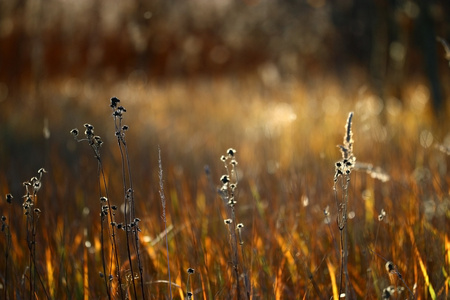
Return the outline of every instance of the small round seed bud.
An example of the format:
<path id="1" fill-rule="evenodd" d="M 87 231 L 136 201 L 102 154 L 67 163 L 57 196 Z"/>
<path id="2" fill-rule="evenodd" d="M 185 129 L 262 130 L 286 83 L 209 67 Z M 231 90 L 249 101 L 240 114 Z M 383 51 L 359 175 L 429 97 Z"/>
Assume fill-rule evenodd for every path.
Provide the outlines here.
<path id="1" fill-rule="evenodd" d="M 230 148 L 227 150 L 227 154 L 231 157 L 234 157 L 235 153 L 236 155 L 236 150 L 232 148 Z"/>
<path id="2" fill-rule="evenodd" d="M 230 182 L 229 176 L 227 175 L 223 175 L 220 179 L 224 184 Z"/>
<path id="3" fill-rule="evenodd" d="M 69 132 L 76 138 L 79 134 L 79 130 L 76 128 L 73 129 Z"/>

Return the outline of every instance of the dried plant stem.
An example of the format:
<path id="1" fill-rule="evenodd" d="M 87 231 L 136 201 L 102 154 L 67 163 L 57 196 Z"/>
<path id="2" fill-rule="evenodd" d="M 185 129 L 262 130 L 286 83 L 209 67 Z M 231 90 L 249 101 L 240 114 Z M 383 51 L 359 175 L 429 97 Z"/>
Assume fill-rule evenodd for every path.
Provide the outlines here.
<path id="1" fill-rule="evenodd" d="M 350 178 L 347 174 L 345 177 L 341 178 L 342 198 L 340 202 L 338 199 L 338 195 L 336 187 L 334 187 L 334 193 L 338 207 L 339 212 L 338 215 L 338 225 L 340 233 L 340 256 L 341 260 L 340 267 L 340 275 L 339 294 L 345 293 L 346 297 L 348 297 L 349 286 L 348 267 L 348 230 L 347 226 L 348 206 L 348 190 Z M 345 281 L 345 287 L 343 285 Z"/>
<path id="2" fill-rule="evenodd" d="M 106 274 L 106 265 L 105 252 L 104 233 L 104 217 L 102 213 L 101 215 L 101 223 L 100 221 L 101 227 L 100 235 L 101 253 L 102 265 L 103 271 L 103 275 L 105 286 L 106 291 L 107 293 L 108 299 L 111 299 L 111 295 L 108 280 Z M 102 206 L 101 209 L 102 211 Z"/>
<path id="3" fill-rule="evenodd" d="M 127 151 L 127 148 L 123 149 L 125 144 L 118 135 L 118 144 L 120 152 L 122 165 L 123 188 L 124 190 L 124 216 L 125 224 L 126 242 L 127 254 L 130 267 L 131 277 L 132 284 L 135 297 L 137 298 L 137 293 L 136 286 L 134 278 L 135 277 L 134 273 L 130 247 L 130 230 L 129 232 L 130 225 L 133 219 L 133 202 L 129 200 L 127 189 L 125 164 L 128 168 L 128 173 L 131 193 L 130 197 L 133 197 L 132 187 L 132 183 L 130 171 L 130 167 L 127 159 L 127 164 L 125 163 L 124 150 Z M 127 207 L 130 201 L 131 208 Z M 117 128 L 116 129 L 116 133 L 120 133 Z M 142 272 L 140 277 L 142 281 Z M 142 290 L 144 286 L 141 284 Z M 144 299 L 143 289 L 142 295 Z"/>
<path id="4" fill-rule="evenodd" d="M 140 254 L 139 245 L 139 231 L 135 216 L 135 204 L 133 184 L 130 162 L 127 144 L 125 140 L 125 131 L 128 130 L 128 126 L 122 126 L 123 113 L 127 110 L 122 106 L 117 106 L 120 101 L 117 97 L 113 97 L 110 99 L 114 120 L 115 132 L 121 157 L 122 175 L 124 194 L 124 214 L 126 234 L 127 254 L 130 267 L 133 290 L 136 298 L 138 297 L 135 281 L 135 274 L 133 268 L 132 255 L 130 247 L 130 243 L 133 243 L 137 259 L 141 289 L 142 298 L 145 299 L 143 271 Z M 134 241 L 130 241 L 130 233 L 134 234 Z"/>
<path id="5" fill-rule="evenodd" d="M 4 229 L 6 241 L 5 248 L 5 269 L 4 274 L 5 272 L 4 291 L 4 299 L 8 299 L 8 267 L 10 250 L 12 246 L 12 241 L 11 236 L 10 229 L 8 225 L 4 225 L 5 227 Z"/>
<path id="6" fill-rule="evenodd" d="M 340 269 L 340 273 L 339 294 L 345 293 L 345 297 L 349 297 L 349 287 L 348 264 L 348 230 L 347 226 L 348 210 L 348 202 L 349 196 L 348 191 L 350 183 L 350 175 L 355 165 L 356 159 L 353 154 L 353 137 L 352 126 L 353 112 L 350 112 L 345 126 L 345 135 L 343 141 L 343 145 L 339 145 L 343 160 L 336 162 L 335 167 L 334 185 L 333 187 L 335 200 L 338 210 L 338 225 L 340 232 L 340 254 L 341 258 Z M 338 184 L 341 190 L 341 199 L 339 200 L 337 189 Z M 345 287 L 342 286 L 345 280 Z"/>
<path id="7" fill-rule="evenodd" d="M 165 233 L 167 229 L 166 208 L 166 201 L 164 193 L 164 189 L 163 172 L 162 166 L 161 151 L 159 146 L 158 149 L 158 158 L 159 172 L 160 190 L 160 194 L 162 209 L 162 218 L 164 225 L 164 231 Z M 170 263 L 169 253 L 168 238 L 168 234 L 165 235 L 166 249 L 167 258 L 168 272 L 168 279 L 169 283 L 171 282 Z M 169 284 L 169 299 L 172 299 L 172 293 L 171 284 Z"/>
<path id="8" fill-rule="evenodd" d="M 122 288 L 122 280 L 120 272 L 120 264 L 118 252 L 117 247 L 116 234 L 115 227 L 111 225 L 111 234 L 110 231 L 110 226 L 108 226 L 107 231 L 110 236 L 111 247 L 113 252 L 111 259 L 111 264 L 113 260 L 115 260 L 118 283 L 119 294 L 121 299 L 125 299 Z M 108 187 L 107 189 L 106 178 L 101 159 L 97 150 L 95 152 L 98 163 L 98 168 L 99 188 L 100 194 L 101 192 L 100 186 L 102 181 L 105 191 L 106 198 L 109 198 Z M 112 223 L 113 219 L 112 211 L 110 201 L 107 201 L 109 217 Z M 111 297 L 110 293 L 109 291 L 108 296 Z M 102 222 L 104 221 L 102 216 Z M 106 279 L 106 274 L 104 274 L 104 275 Z M 103 231 L 101 234 L 103 235 Z M 101 246 L 104 247 L 104 245 Z M 103 237 L 102 240 L 103 242 Z"/>
<path id="9" fill-rule="evenodd" d="M 240 299 L 240 284 L 239 280 L 240 276 L 239 271 L 238 254 L 237 243 L 237 236 L 233 226 L 235 226 L 233 224 L 236 224 L 235 210 L 233 205 L 233 207 L 231 207 L 231 216 L 232 224 L 230 224 L 229 225 L 230 241 L 230 245 L 232 252 L 232 260 L 233 268 L 236 279 L 236 285 L 237 299 Z"/>

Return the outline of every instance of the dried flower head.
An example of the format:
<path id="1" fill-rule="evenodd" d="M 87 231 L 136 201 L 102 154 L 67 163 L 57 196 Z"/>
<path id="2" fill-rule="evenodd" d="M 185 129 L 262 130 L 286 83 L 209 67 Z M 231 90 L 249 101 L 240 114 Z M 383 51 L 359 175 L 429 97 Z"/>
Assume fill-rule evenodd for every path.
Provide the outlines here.
<path id="1" fill-rule="evenodd" d="M 12 194 L 8 193 L 6 196 L 6 199 L 7 203 L 11 204 L 12 202 L 13 197 Z"/>
<path id="2" fill-rule="evenodd" d="M 188 274 L 191 275 L 195 273 L 195 270 L 192 268 L 188 268 L 187 271 Z"/>
<path id="3" fill-rule="evenodd" d="M 238 225 L 237 223 L 237 228 L 240 229 L 244 228 L 244 224 L 243 223 L 239 223 Z"/>
<path id="4" fill-rule="evenodd" d="M 77 138 L 79 134 L 79 130 L 76 128 L 73 129 L 69 132 L 74 136 L 75 140 Z"/>
<path id="5" fill-rule="evenodd" d="M 116 97 L 112 97 L 111 99 L 110 97 L 110 107 L 112 108 L 116 108 L 118 103 L 121 101 Z"/>
<path id="6" fill-rule="evenodd" d="M 221 180 L 223 184 L 225 184 L 231 181 L 230 180 L 230 179 L 228 175 L 225 175 L 221 176 L 220 180 Z"/>
<path id="7" fill-rule="evenodd" d="M 226 219 L 225 218 L 224 223 L 228 225 L 232 223 L 232 219 Z"/>
<path id="8" fill-rule="evenodd" d="M 228 204 L 231 208 L 232 207 L 235 205 L 236 205 L 237 202 L 234 198 L 233 196 L 228 202 Z"/>
<path id="9" fill-rule="evenodd" d="M 393 263 L 390 261 L 388 261 L 385 265 L 386 271 L 389 273 L 395 271 L 395 267 Z"/>
<path id="10" fill-rule="evenodd" d="M 228 156 L 230 157 L 234 157 L 236 153 L 236 150 L 232 148 L 229 148 L 227 151 Z"/>

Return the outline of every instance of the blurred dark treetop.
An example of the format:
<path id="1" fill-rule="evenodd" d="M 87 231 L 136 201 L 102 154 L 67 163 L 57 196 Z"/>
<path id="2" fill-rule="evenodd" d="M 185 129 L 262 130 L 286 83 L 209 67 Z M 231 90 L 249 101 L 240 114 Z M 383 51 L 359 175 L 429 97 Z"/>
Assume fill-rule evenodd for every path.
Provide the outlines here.
<path id="1" fill-rule="evenodd" d="M 436 40 L 436 35 L 450 41 L 450 1 L 389 1 L 385 0 L 363 1 L 350 0 L 344 1 L 245 0 L 240 1 L 222 0 L 165 1 L 73 0 L 12 0 L 0 2 L 0 86 L 10 95 L 16 94 L 20 86 L 29 84 L 39 86 L 40 82 L 68 77 L 111 81 L 134 77 L 143 80 L 156 80 L 230 76 L 237 77 L 256 74 L 266 81 L 296 78 L 309 83 L 319 77 L 335 75 L 341 78 L 343 84 L 357 80 L 355 74 L 363 74 L 382 98 L 388 94 L 401 98 L 401 87 L 414 77 L 427 78 L 436 110 L 441 108 L 448 90 L 449 68 L 444 56 L 444 50 Z"/>

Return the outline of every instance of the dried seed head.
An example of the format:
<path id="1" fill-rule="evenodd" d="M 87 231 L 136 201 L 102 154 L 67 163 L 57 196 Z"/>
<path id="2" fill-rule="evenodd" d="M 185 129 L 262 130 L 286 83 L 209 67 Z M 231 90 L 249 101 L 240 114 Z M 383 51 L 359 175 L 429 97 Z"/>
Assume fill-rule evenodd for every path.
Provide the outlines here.
<path id="1" fill-rule="evenodd" d="M 195 273 L 195 270 L 192 268 L 188 268 L 187 271 L 188 274 L 191 275 Z"/>
<path id="2" fill-rule="evenodd" d="M 7 203 L 11 204 L 12 202 L 13 197 L 12 194 L 8 193 L 6 196 L 6 199 Z"/>
<path id="3" fill-rule="evenodd" d="M 219 179 L 223 182 L 222 183 L 226 184 L 226 183 L 230 182 L 230 179 L 228 175 L 224 175 Z"/>
<path id="4" fill-rule="evenodd" d="M 236 200 L 232 197 L 228 202 L 228 204 L 231 208 L 232 207 L 235 205 L 236 205 L 237 201 L 234 201 Z"/>
<path id="5" fill-rule="evenodd" d="M 69 132 L 75 137 L 73 138 L 77 138 L 77 137 L 79 134 L 79 130 L 76 128 L 73 129 Z"/>
<path id="6" fill-rule="evenodd" d="M 226 219 L 225 218 L 224 223 L 228 225 L 232 223 L 232 219 Z"/>
<path id="7" fill-rule="evenodd" d="M 235 156 L 236 152 L 236 150 L 232 148 L 229 148 L 227 151 L 228 156 L 233 157 Z"/>
<path id="8" fill-rule="evenodd" d="M 129 128 L 129 126 L 127 125 L 123 125 L 122 128 L 123 131 L 127 131 Z"/>
<path id="9" fill-rule="evenodd" d="M 108 200 L 106 197 L 102 196 L 101 198 L 100 196 L 100 200 L 103 204 L 103 202 L 107 202 Z"/>
<path id="10" fill-rule="evenodd" d="M 5 222 L 7 218 L 5 217 L 7 216 L 2 216 L 1 219 L 4 223 Z"/>
<path id="11" fill-rule="evenodd" d="M 386 270 L 389 274 L 390 273 L 393 271 L 395 271 L 395 267 L 393 263 L 390 261 L 388 261 L 385 265 Z"/>
<path id="12" fill-rule="evenodd" d="M 41 187 L 42 186 L 41 181 L 38 180 L 33 183 L 33 188 L 35 193 L 38 192 Z"/>
<path id="13" fill-rule="evenodd" d="M 238 225 L 237 223 L 237 228 L 240 229 L 244 228 L 244 227 L 243 223 L 239 223 Z"/>
<path id="14" fill-rule="evenodd" d="M 110 107 L 112 108 L 116 108 L 118 103 L 121 101 L 116 97 L 112 97 L 111 99 L 110 97 Z"/>

